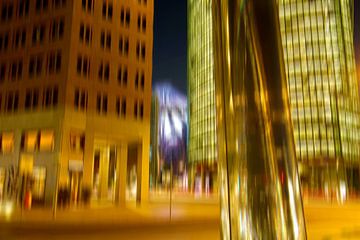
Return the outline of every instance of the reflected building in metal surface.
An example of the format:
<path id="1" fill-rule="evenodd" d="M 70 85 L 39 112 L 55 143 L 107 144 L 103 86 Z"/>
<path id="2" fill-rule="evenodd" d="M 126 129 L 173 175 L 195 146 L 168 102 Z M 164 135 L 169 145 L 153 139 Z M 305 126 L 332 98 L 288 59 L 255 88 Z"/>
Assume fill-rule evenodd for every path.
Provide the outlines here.
<path id="1" fill-rule="evenodd" d="M 313 1 L 307 0 L 279 0 L 279 9 L 280 25 L 288 85 L 288 89 L 296 150 L 296 155 L 299 162 L 302 185 L 305 195 L 328 197 L 336 197 L 341 201 L 346 198 L 347 192 L 354 193 L 360 190 L 359 182 L 360 132 L 358 84 L 356 80 L 356 68 L 354 54 L 353 31 L 353 0 L 345 0 Z"/>
<path id="2" fill-rule="evenodd" d="M 212 6 L 214 15 L 215 67 L 217 125 L 221 209 L 222 239 L 305 239 L 306 235 L 297 168 L 288 101 L 288 96 L 279 27 L 278 9 L 276 0 L 248 0 L 214 0 Z"/>
<path id="3" fill-rule="evenodd" d="M 189 120 L 189 150 L 188 148 L 189 161 L 192 171 L 190 178 L 192 183 L 196 189 L 204 190 L 203 185 L 215 185 L 217 156 L 216 149 L 216 132 L 215 97 L 214 93 L 215 89 L 214 77 L 213 54 L 212 27 L 211 0 L 188 0 L 188 86 Z M 210 184 L 205 180 L 210 178 Z M 199 185 L 193 182 L 201 182 Z"/>

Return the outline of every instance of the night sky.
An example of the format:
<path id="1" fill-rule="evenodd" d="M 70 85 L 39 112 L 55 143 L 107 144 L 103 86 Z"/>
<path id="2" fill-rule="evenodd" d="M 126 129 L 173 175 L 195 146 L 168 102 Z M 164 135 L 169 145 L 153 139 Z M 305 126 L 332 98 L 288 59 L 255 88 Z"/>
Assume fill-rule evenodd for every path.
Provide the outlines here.
<path id="1" fill-rule="evenodd" d="M 186 14 L 187 10 L 187 0 L 155 0 L 154 32 L 154 46 L 153 69 L 153 87 L 157 83 L 167 81 L 172 83 L 177 89 L 186 94 L 187 88 L 187 18 Z"/>
<path id="2" fill-rule="evenodd" d="M 171 1 L 167 0 L 155 0 L 154 33 L 154 46 L 153 69 L 153 84 L 166 81 L 171 82 L 174 86 L 176 88 L 185 94 L 187 93 L 187 61 L 186 57 L 187 51 L 187 0 L 175 0 Z M 355 46 L 358 64 L 360 65 L 360 0 L 354 0 L 355 4 Z"/>

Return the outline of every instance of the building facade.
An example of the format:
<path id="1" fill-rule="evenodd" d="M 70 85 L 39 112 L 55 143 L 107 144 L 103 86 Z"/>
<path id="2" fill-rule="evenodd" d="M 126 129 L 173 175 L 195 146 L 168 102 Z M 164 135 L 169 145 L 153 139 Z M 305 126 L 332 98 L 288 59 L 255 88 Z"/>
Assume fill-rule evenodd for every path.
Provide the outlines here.
<path id="1" fill-rule="evenodd" d="M 17 178 L 20 188 L 16 190 L 15 197 L 21 202 L 23 193 L 32 192 L 33 203 L 48 206 L 53 203 L 59 189 L 68 189 L 72 203 L 76 204 L 86 192 L 90 191 L 94 200 L 125 203 L 127 189 L 136 189 L 136 200 L 146 201 L 148 196 L 149 149 L 150 141 L 150 113 L 152 66 L 153 26 L 153 0 L 126 1 L 74 0 L 1 0 L 0 33 L 0 140 L 1 144 L 0 167 L 0 189 L 2 198 L 11 197 L 13 189 L 8 189 Z"/>
<path id="2" fill-rule="evenodd" d="M 212 0 L 188 0 L 188 88 L 189 120 L 189 145 L 188 149 L 189 163 L 192 167 L 192 176 L 199 175 L 203 176 L 216 171 L 217 154 L 216 135 L 215 93 L 213 54 L 212 17 Z"/>
<path id="3" fill-rule="evenodd" d="M 345 197 L 348 186 L 350 192 L 359 191 L 360 135 L 358 84 L 356 80 L 356 70 L 353 37 L 354 30 L 353 17 L 353 1 L 349 0 L 311 1 L 279 0 L 279 7 L 280 24 L 287 77 L 297 158 L 300 164 L 300 169 L 304 193 L 326 196 Z"/>

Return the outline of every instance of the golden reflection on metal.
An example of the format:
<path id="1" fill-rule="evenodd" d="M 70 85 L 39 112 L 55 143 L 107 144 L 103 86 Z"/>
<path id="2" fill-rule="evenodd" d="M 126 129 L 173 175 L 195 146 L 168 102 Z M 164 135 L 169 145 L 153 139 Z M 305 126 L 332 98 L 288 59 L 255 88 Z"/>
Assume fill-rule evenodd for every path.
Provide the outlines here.
<path id="1" fill-rule="evenodd" d="M 222 239 L 306 239 L 306 235 L 299 182 L 292 135 L 283 59 L 281 47 L 276 0 L 213 0 L 213 13 L 215 56 L 215 70 L 217 118 L 219 151 L 219 172 L 221 205 Z"/>

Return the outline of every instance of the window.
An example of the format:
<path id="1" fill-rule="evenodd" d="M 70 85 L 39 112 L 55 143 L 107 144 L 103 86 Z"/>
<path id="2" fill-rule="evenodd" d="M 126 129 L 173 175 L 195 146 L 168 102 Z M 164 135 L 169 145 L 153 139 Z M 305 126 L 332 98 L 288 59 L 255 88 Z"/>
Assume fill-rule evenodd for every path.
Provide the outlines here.
<path id="1" fill-rule="evenodd" d="M 134 116 L 136 119 L 140 119 L 142 120 L 144 116 L 144 108 L 143 101 L 135 100 L 134 109 Z"/>
<path id="2" fill-rule="evenodd" d="M 64 19 L 54 19 L 51 24 L 50 27 L 50 39 L 54 41 L 54 40 L 58 40 L 62 38 L 64 33 Z"/>
<path id="3" fill-rule="evenodd" d="M 13 45 L 15 49 L 19 48 L 20 47 L 25 47 L 26 39 L 26 30 L 24 29 L 20 29 L 16 30 L 14 34 L 14 38 L 13 41 L 14 39 Z"/>
<path id="4" fill-rule="evenodd" d="M 144 116 L 144 108 L 143 101 L 136 100 L 134 106 L 134 116 L 136 119 L 140 119 L 142 120 Z"/>
<path id="5" fill-rule="evenodd" d="M 120 36 L 119 41 L 119 51 L 120 55 L 128 56 L 129 50 L 129 39 L 128 37 Z"/>
<path id="6" fill-rule="evenodd" d="M 90 60 L 87 56 L 83 56 L 79 55 L 77 61 L 77 73 L 82 76 L 85 77 L 89 77 L 90 75 Z"/>
<path id="7" fill-rule="evenodd" d="M 9 33 L 7 32 L 0 34 L 0 49 L 1 53 L 2 51 L 6 51 L 8 49 L 9 39 Z"/>
<path id="8" fill-rule="evenodd" d="M 26 131 L 26 132 L 22 134 L 21 143 L 21 149 L 24 151 L 29 152 L 33 152 L 38 149 L 38 148 L 40 141 L 40 137 L 37 130 L 32 130 L 30 131 Z"/>
<path id="9" fill-rule="evenodd" d="M 30 0 L 20 0 L 18 4 L 18 17 L 20 17 L 27 16 L 29 12 L 29 4 Z"/>
<path id="10" fill-rule="evenodd" d="M 140 88 L 143 92 L 145 85 L 145 75 L 143 71 L 137 71 L 135 77 L 135 89 L 139 89 L 139 84 L 140 86 Z"/>
<path id="11" fill-rule="evenodd" d="M 125 97 L 119 98 L 121 97 L 117 97 L 116 102 L 116 112 L 119 117 L 125 117 L 126 115 L 126 101 Z"/>
<path id="12" fill-rule="evenodd" d="M 36 56 L 31 56 L 29 62 L 29 77 L 31 78 L 35 76 L 40 76 L 42 72 L 43 56 L 41 55 L 34 55 Z"/>
<path id="13" fill-rule="evenodd" d="M 146 15 L 140 16 L 142 15 L 138 15 L 138 23 L 137 21 L 138 26 L 138 30 L 140 33 L 140 31 L 145 33 L 146 31 Z"/>
<path id="14" fill-rule="evenodd" d="M 107 63 L 101 62 L 99 67 L 98 76 L 100 81 L 103 82 L 109 82 L 110 69 L 109 64 L 110 63 Z"/>
<path id="15" fill-rule="evenodd" d="M 113 12 L 113 4 L 110 2 L 105 1 L 103 2 L 102 11 L 102 15 L 104 19 L 108 20 L 112 20 Z"/>
<path id="16" fill-rule="evenodd" d="M 92 13 L 93 11 L 94 3 L 93 1 L 95 0 L 82 0 L 82 9 L 86 12 Z"/>
<path id="17" fill-rule="evenodd" d="M 43 92 L 43 106 L 46 108 L 50 107 L 54 107 L 57 106 L 58 102 L 58 90 L 57 86 L 53 87 L 47 87 Z"/>
<path id="18" fill-rule="evenodd" d="M 60 72 L 61 68 L 61 61 L 62 57 L 61 56 L 61 52 L 59 51 L 55 51 L 57 52 L 50 52 L 47 59 L 47 64 L 48 73 L 56 73 Z"/>
<path id="19" fill-rule="evenodd" d="M 121 26 L 124 26 L 128 28 L 130 27 L 130 10 L 128 7 L 126 10 L 123 8 L 122 7 L 120 14 L 120 20 Z"/>
<path id="20" fill-rule="evenodd" d="M 139 105 L 137 99 L 134 104 L 134 117 L 137 118 L 138 118 L 138 111 Z"/>
<path id="21" fill-rule="evenodd" d="M 6 71 L 6 65 L 7 64 L 4 63 L 0 64 L 0 83 L 4 82 L 5 81 Z M 1 100 L 0 102 L 1 104 Z M 0 107 L 1 109 L 1 105 Z"/>
<path id="22" fill-rule="evenodd" d="M 54 131 L 52 130 L 42 130 L 40 133 L 40 146 L 39 150 L 42 151 L 52 151 L 54 148 Z"/>
<path id="23" fill-rule="evenodd" d="M 66 0 L 53 0 L 53 6 L 56 8 L 64 7 L 66 4 Z"/>
<path id="24" fill-rule="evenodd" d="M 9 153 L 13 152 L 14 148 L 14 133 L 12 132 L 2 132 L 4 133 L 0 133 L 0 153 Z"/>
<path id="25" fill-rule="evenodd" d="M 141 4 L 146 5 L 147 4 L 147 0 L 138 0 L 138 4 Z"/>
<path id="26" fill-rule="evenodd" d="M 146 54 L 145 50 L 146 52 L 145 46 L 145 42 L 137 42 L 136 51 L 136 56 L 138 60 L 141 59 L 143 61 L 145 61 Z"/>
<path id="27" fill-rule="evenodd" d="M 85 148 L 85 134 L 83 133 L 71 132 L 70 135 L 70 149 L 77 152 L 79 151 L 83 151 Z"/>
<path id="28" fill-rule="evenodd" d="M 98 93 L 97 96 L 96 109 L 98 114 L 107 114 L 108 100 L 108 98 L 106 94 L 102 94 Z"/>
<path id="29" fill-rule="evenodd" d="M 87 43 L 85 44 L 90 45 L 92 40 L 92 30 L 90 26 L 83 23 L 80 24 L 79 39 L 81 43 Z"/>
<path id="30" fill-rule="evenodd" d="M 119 85 L 123 86 L 127 86 L 128 77 L 128 73 L 127 66 L 120 66 L 118 70 L 118 79 L 117 77 Z"/>
<path id="31" fill-rule="evenodd" d="M 9 79 L 11 79 L 13 81 L 18 80 L 22 78 L 23 64 L 22 60 L 16 60 L 12 62 L 10 66 L 10 74 Z"/>
<path id="32" fill-rule="evenodd" d="M 54 147 L 54 143 L 55 135 L 54 130 L 41 130 L 40 132 L 36 130 L 29 130 L 22 134 L 21 143 L 21 149 L 24 151 L 29 152 L 33 152 L 38 150 L 43 151 L 53 151 Z"/>
<path id="33" fill-rule="evenodd" d="M 33 201 L 38 202 L 43 202 L 45 197 L 45 191 L 46 173 L 46 169 L 47 168 L 43 167 L 34 166 L 32 173 L 32 180 L 33 178 L 32 187 L 32 191 L 31 189 Z"/>
<path id="34" fill-rule="evenodd" d="M 36 0 L 36 2 L 35 7 L 37 12 L 42 11 L 43 11 L 47 10 L 48 6 L 48 0 Z"/>
<path id="35" fill-rule="evenodd" d="M 144 115 L 144 106 L 142 100 L 140 103 L 140 110 L 139 108 L 140 115 L 140 119 L 143 119 Z"/>
<path id="36" fill-rule="evenodd" d="M 109 50 L 111 49 L 111 33 L 109 32 L 102 31 L 101 33 L 101 37 L 100 42 L 101 48 Z"/>
<path id="37" fill-rule="evenodd" d="M 76 90 L 75 88 L 74 101 L 74 106 L 76 110 L 86 111 L 85 110 L 87 109 L 88 97 L 87 91 L 83 90 L 81 90 L 77 88 Z"/>
<path id="38" fill-rule="evenodd" d="M 25 110 L 33 110 L 37 108 L 39 99 L 39 91 L 36 89 L 32 89 L 34 90 L 28 90 L 26 91 L 25 100 Z"/>
<path id="39" fill-rule="evenodd" d="M 19 95 L 18 91 L 13 92 L 13 91 L 9 92 L 8 92 L 5 99 L 5 111 L 8 112 L 14 112 L 18 110 L 19 100 Z"/>
<path id="40" fill-rule="evenodd" d="M 34 27 L 33 25 L 32 38 L 32 44 L 35 45 L 41 43 L 43 43 L 44 38 L 45 26 L 46 25 L 35 25 Z"/>
<path id="41" fill-rule="evenodd" d="M 1 21 L 8 21 L 12 19 L 13 13 L 13 4 L 9 2 L 10 3 L 4 3 L 1 10 Z"/>

